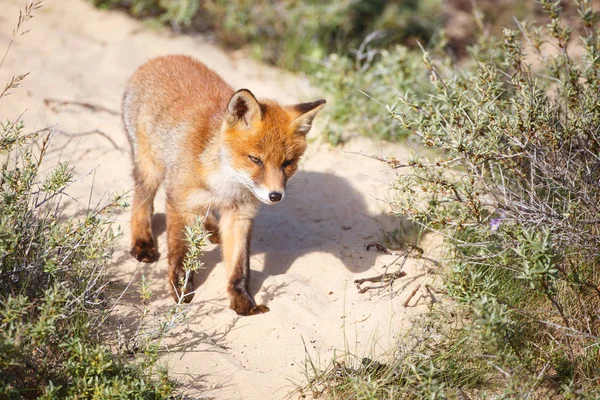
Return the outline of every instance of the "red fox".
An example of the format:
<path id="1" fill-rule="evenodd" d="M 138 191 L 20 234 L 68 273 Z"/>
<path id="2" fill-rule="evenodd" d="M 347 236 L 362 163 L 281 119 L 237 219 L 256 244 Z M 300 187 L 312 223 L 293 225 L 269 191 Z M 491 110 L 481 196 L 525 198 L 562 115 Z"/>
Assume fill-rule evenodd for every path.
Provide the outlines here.
<path id="1" fill-rule="evenodd" d="M 135 190 L 131 220 L 132 242 L 131 254 L 139 261 L 153 262 L 160 258 L 151 228 L 154 198 L 159 185 L 164 182 L 167 195 L 166 213 L 167 217 L 168 280 L 174 300 L 190 302 L 192 284 L 181 287 L 184 272 L 182 267 L 187 250 L 184 227 L 200 215 L 206 215 L 205 226 L 213 242 L 221 242 L 222 254 L 227 268 L 230 308 L 240 315 L 252 315 L 270 311 L 265 305 L 257 305 L 248 290 L 250 277 L 249 256 L 252 225 L 260 202 L 271 205 L 283 200 L 287 181 L 297 170 L 299 160 L 307 148 L 306 136 L 318 111 L 324 106 L 325 100 L 286 106 L 270 100 L 259 100 L 247 89 L 234 90 L 216 73 L 200 62 L 188 56 L 175 55 L 152 59 L 138 69 L 129 80 L 123 98 L 122 108 L 124 125 L 132 150 Z"/>

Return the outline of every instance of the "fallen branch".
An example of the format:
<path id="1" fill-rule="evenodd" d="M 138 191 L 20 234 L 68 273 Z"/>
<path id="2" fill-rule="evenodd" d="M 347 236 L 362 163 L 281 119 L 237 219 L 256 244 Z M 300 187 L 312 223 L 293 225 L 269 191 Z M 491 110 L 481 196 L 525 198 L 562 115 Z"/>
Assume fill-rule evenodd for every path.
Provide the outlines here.
<path id="1" fill-rule="evenodd" d="M 84 136 L 97 134 L 98 135 L 104 138 L 110 142 L 114 148 L 118 150 L 120 148 L 119 147 L 116 143 L 110 136 L 103 132 L 97 129 L 94 129 L 94 130 L 83 132 L 74 133 L 70 133 L 62 131 L 55 131 L 59 134 L 61 134 L 69 137 L 67 144 L 72 140 L 75 138 Z"/>
<path id="2" fill-rule="evenodd" d="M 58 135 L 63 135 L 69 137 L 67 141 L 63 146 L 63 147 L 67 145 L 75 138 L 90 135 L 96 134 L 108 140 L 115 149 L 120 150 L 120 148 L 114 140 L 107 134 L 97 129 L 91 130 L 91 131 L 71 133 L 63 131 L 56 129 L 56 124 L 36 131 L 29 135 L 32 137 L 34 137 L 41 133 L 45 132 L 49 132 L 49 134 L 44 140 L 41 146 L 36 142 L 35 143 L 40 149 L 44 148 L 47 144 L 51 136 Z"/>
<path id="3" fill-rule="evenodd" d="M 45 105 L 49 107 L 53 111 L 58 113 L 61 106 L 70 105 L 74 105 L 82 107 L 90 110 L 94 112 L 103 112 L 108 113 L 112 115 L 119 115 L 119 113 L 115 111 L 102 106 L 86 102 L 73 101 L 69 100 L 62 100 L 46 98 L 44 100 Z"/>
<path id="4" fill-rule="evenodd" d="M 399 255 L 399 252 L 403 250 L 401 248 L 395 249 L 391 249 L 384 246 L 377 242 L 374 242 L 367 244 L 366 249 L 368 251 L 373 247 L 378 251 L 386 254 L 395 255 Z M 400 243 L 410 249 L 409 251 L 413 251 L 417 253 L 416 258 L 420 258 L 424 251 L 421 247 L 404 242 Z"/>
<path id="5" fill-rule="evenodd" d="M 364 293 L 369 290 L 374 289 L 380 289 L 391 285 L 395 279 L 403 277 L 407 275 L 405 271 L 397 271 L 393 273 L 386 273 L 373 277 L 358 279 L 357 278 L 354 282 L 356 285 L 359 293 Z M 361 283 L 362 284 L 366 282 L 378 283 L 377 282 L 385 283 L 384 285 L 374 286 L 369 286 L 361 287 Z"/>
<path id="6" fill-rule="evenodd" d="M 357 279 L 354 281 L 360 294 L 364 293 L 369 290 L 374 289 L 381 289 L 387 287 L 391 287 L 396 279 L 406 276 L 406 272 L 402 271 L 402 269 L 408 258 L 408 252 L 398 256 L 391 264 L 386 267 L 386 272 L 378 276 L 359 279 Z M 372 282 L 374 283 L 379 282 L 383 284 L 376 286 L 369 286 L 361 287 L 361 283 L 362 284 L 366 282 Z M 399 265 L 398 270 L 392 273 L 388 273 L 387 270 L 391 265 Z M 397 264 L 397 261 L 402 259 L 401 263 Z"/>
<path id="7" fill-rule="evenodd" d="M 424 251 L 421 247 L 407 243 L 401 243 L 410 249 L 403 251 L 400 249 L 390 249 L 377 242 L 372 242 L 366 245 L 367 251 L 374 247 L 378 252 L 398 256 L 386 269 L 390 266 L 396 264 L 398 260 L 403 259 L 397 271 L 392 273 L 385 272 L 385 273 L 373 277 L 358 279 L 354 281 L 360 294 L 361 294 L 373 289 L 380 289 L 392 286 L 395 280 L 403 277 L 407 275 L 405 271 L 401 271 L 408 258 L 412 254 L 415 259 L 422 259 L 431 262 L 436 265 L 438 265 L 437 261 L 428 258 L 422 257 Z M 380 285 L 365 286 L 361 286 L 364 282 L 381 283 Z M 413 293 L 408 300 L 415 295 Z"/>
<path id="8" fill-rule="evenodd" d="M 378 243 L 374 242 L 367 244 L 366 249 L 368 251 L 372 248 L 370 247 L 375 247 L 376 250 L 387 254 L 392 254 L 392 251 L 386 247 Z"/>
<path id="9" fill-rule="evenodd" d="M 408 297 L 403 304 L 403 307 L 407 308 L 411 299 L 412 299 L 420 288 L 422 284 L 418 284 L 411 293 Z"/>

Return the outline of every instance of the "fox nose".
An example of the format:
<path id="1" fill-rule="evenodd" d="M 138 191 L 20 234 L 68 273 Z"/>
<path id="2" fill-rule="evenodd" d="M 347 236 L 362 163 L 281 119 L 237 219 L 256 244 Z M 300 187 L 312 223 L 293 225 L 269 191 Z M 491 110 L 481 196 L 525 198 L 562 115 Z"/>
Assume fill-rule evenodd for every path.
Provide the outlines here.
<path id="1" fill-rule="evenodd" d="M 278 192 L 270 192 L 268 196 L 270 201 L 275 202 L 279 202 L 282 198 L 282 193 Z"/>

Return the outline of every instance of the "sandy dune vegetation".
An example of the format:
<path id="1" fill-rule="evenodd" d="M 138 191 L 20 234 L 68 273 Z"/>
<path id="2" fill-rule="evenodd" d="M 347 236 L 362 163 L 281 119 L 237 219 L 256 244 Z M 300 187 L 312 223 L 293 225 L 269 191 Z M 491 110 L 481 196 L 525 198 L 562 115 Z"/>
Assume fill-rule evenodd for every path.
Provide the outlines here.
<path id="1" fill-rule="evenodd" d="M 415 314 L 424 311 L 431 300 L 423 288 L 416 292 L 407 308 L 403 305 L 416 286 L 432 280 L 421 260 L 409 259 L 402 269 L 408 274 L 394 283 L 393 290 L 359 292 L 354 281 L 399 268 L 392 264 L 399 257 L 366 248 L 369 243 L 381 241 L 382 231 L 397 230 L 402 240 L 412 241 L 416 230 L 407 223 L 388 214 L 387 183 L 394 177 L 384 164 L 356 153 L 408 155 L 408 148 L 355 138 L 343 148 L 332 149 L 316 140 L 327 119 L 318 116 L 309 149 L 283 203 L 262 209 L 256 222 L 252 244 L 251 288 L 258 303 L 267 304 L 272 311 L 263 315 L 239 318 L 228 306 L 225 272 L 217 245 L 207 248 L 204 258 L 205 268 L 195 279 L 198 292 L 187 310 L 188 321 L 176 329 L 164 343 L 162 354 L 173 377 L 181 381 L 186 394 L 221 399 L 283 399 L 302 379 L 307 355 L 321 363 L 347 351 L 360 356 L 388 352 Z M 248 88 L 260 97 L 268 97 L 289 103 L 310 100 L 320 95 L 306 80 L 274 69 L 219 48 L 200 37 L 174 36 L 168 31 L 152 31 L 121 13 L 99 11 L 83 0 L 49 0 L 29 27 L 31 31 L 15 43 L 0 76 L 1 83 L 12 73 L 31 72 L 24 85 L 0 105 L 4 115 L 23 115 L 27 128 L 34 130 L 56 125 L 56 136 L 46 162 L 50 166 L 61 160 L 70 160 L 80 180 L 71 187 L 69 205 L 75 213 L 106 202 L 110 193 L 120 191 L 132 193 L 131 162 L 120 115 L 120 100 L 126 80 L 138 66 L 153 56 L 178 53 L 194 56 L 222 75 L 234 88 Z M 138 290 L 142 274 L 149 281 L 153 294 L 149 306 L 158 321 L 172 302 L 167 286 L 164 192 L 158 194 L 153 221 L 162 258 L 155 264 L 140 264 L 129 255 L 129 209 L 116 218 L 123 233 L 110 269 L 115 294 L 131 283 L 129 292 L 119 303 L 118 311 L 124 331 L 132 328 L 140 309 Z M 0 0 L 0 44 L 5 43 L 22 1 Z M 434 251 L 425 238 L 426 255 Z"/>

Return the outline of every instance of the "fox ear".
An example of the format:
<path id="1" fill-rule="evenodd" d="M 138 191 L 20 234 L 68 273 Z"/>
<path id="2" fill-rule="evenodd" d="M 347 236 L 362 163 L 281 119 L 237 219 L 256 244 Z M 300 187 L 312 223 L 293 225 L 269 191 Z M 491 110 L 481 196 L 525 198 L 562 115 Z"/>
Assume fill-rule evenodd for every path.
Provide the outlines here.
<path id="1" fill-rule="evenodd" d="M 232 97 L 229 102 L 227 109 L 228 114 L 227 119 L 228 124 L 233 127 L 239 124 L 245 129 L 249 129 L 253 124 L 253 122 L 262 118 L 262 114 L 260 104 L 251 92 L 246 89 L 239 89 Z"/>
<path id="2" fill-rule="evenodd" d="M 298 134 L 305 135 L 310 131 L 313 121 L 316 115 L 325 104 L 327 102 L 324 100 L 318 100 L 318 101 L 306 103 L 303 103 L 292 106 L 292 109 L 299 115 L 292 121 L 292 125 Z"/>

